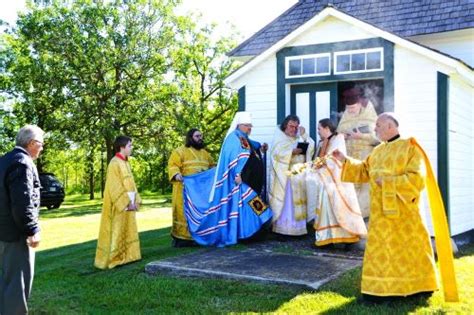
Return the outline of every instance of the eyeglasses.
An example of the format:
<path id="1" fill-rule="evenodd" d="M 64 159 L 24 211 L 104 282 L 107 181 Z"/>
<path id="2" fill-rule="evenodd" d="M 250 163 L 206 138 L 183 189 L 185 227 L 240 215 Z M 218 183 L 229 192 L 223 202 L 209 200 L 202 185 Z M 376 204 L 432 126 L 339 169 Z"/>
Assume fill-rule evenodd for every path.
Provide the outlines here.
<path id="1" fill-rule="evenodd" d="M 42 146 L 44 146 L 44 143 L 38 140 L 34 139 L 33 141 L 38 144 Z"/>

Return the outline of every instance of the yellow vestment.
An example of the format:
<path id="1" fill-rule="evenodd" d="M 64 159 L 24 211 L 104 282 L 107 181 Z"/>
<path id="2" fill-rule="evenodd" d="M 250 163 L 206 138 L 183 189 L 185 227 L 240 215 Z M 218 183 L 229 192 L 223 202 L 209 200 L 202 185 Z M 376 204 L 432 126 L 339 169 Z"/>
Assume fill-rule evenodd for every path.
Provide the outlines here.
<path id="1" fill-rule="evenodd" d="M 361 160 L 365 159 L 372 151 L 374 147 L 378 142 L 374 131 L 377 118 L 377 114 L 371 102 L 368 102 L 367 107 L 362 107 L 359 114 L 352 115 L 346 111 L 343 114 L 337 128 L 337 132 L 341 134 L 347 134 L 354 133 L 353 128 L 363 128 L 368 132 L 361 133 L 361 139 L 346 139 L 346 147 L 348 155 L 354 158 Z M 359 203 L 363 217 L 368 217 L 370 212 L 369 195 L 369 188 L 368 184 L 355 184 L 355 187 Z"/>
<path id="2" fill-rule="evenodd" d="M 397 139 L 390 142 L 385 142 L 376 147 L 364 162 L 348 158 L 343 166 L 342 180 L 358 183 L 369 182 L 370 187 L 371 203 L 370 223 L 363 265 L 361 291 L 365 294 L 380 296 L 404 296 L 426 291 L 434 291 L 438 288 L 435 270 L 434 257 L 429 234 L 421 216 L 418 205 L 420 193 L 424 186 L 424 179 L 419 168 L 423 158 L 429 171 L 428 184 L 433 220 L 439 253 L 443 253 L 440 262 L 447 299 L 457 300 L 457 292 L 452 265 L 452 255 L 446 221 L 439 199 L 433 201 L 433 178 L 429 161 L 420 147 L 414 139 Z M 378 186 L 376 179 L 381 179 L 382 184 Z"/>
<path id="3" fill-rule="evenodd" d="M 141 259 L 139 238 L 136 221 L 136 211 L 125 211 L 129 204 L 130 200 L 128 192 L 135 192 L 135 204 L 138 205 L 142 202 L 138 194 L 129 163 L 115 156 L 108 165 L 107 173 L 99 234 L 95 260 L 95 267 L 102 269 L 110 269 L 114 267 Z"/>
<path id="4" fill-rule="evenodd" d="M 169 158 L 168 167 L 168 171 L 169 179 L 172 183 L 173 187 L 172 194 L 172 205 L 173 221 L 171 235 L 179 239 L 192 240 L 191 236 L 188 229 L 188 225 L 184 214 L 183 195 L 183 182 L 173 180 L 174 176 L 179 173 L 183 176 L 190 175 L 204 171 L 214 166 L 214 161 L 208 152 L 203 149 L 198 150 L 192 147 L 187 147 L 183 146 L 174 150 Z"/>

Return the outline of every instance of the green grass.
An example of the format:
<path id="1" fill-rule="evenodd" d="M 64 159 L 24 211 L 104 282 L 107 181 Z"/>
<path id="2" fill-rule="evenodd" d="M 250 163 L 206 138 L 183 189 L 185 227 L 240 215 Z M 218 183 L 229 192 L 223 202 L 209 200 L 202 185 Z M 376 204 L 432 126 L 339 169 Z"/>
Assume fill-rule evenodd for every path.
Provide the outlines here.
<path id="1" fill-rule="evenodd" d="M 171 211 L 169 207 L 169 196 L 147 195 L 144 199 L 144 206 L 137 214 L 143 260 L 139 262 L 104 271 L 93 268 L 93 264 L 100 217 L 100 200 L 89 201 L 83 196 L 69 196 L 61 209 L 41 211 L 43 234 L 41 248 L 37 254 L 36 273 L 30 305 L 32 314 L 172 314 L 176 313 L 197 314 L 228 313 L 269 313 L 300 314 L 444 314 L 449 313 L 468 314 L 474 311 L 474 244 L 464 247 L 455 262 L 461 299 L 461 303 L 444 303 L 441 292 L 437 292 L 428 300 L 412 300 L 384 305 L 367 305 L 357 302 L 360 288 L 360 268 L 354 269 L 316 291 L 280 285 L 268 285 L 250 282 L 193 278 L 181 278 L 164 275 L 151 277 L 144 273 L 144 267 L 148 262 L 195 251 L 200 249 L 175 249 L 170 246 L 169 226 L 171 221 Z M 236 249 L 246 247 L 239 244 Z"/>

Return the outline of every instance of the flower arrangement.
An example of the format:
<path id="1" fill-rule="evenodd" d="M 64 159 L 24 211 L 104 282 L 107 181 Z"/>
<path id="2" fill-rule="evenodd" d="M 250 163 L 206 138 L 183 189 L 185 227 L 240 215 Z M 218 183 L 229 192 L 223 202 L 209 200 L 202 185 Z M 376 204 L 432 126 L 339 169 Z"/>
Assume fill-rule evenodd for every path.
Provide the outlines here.
<path id="1" fill-rule="evenodd" d="M 313 168 L 315 169 L 319 169 L 326 165 L 327 164 L 327 160 L 330 158 L 327 154 L 326 156 L 320 157 L 316 157 L 316 158 L 313 162 Z"/>

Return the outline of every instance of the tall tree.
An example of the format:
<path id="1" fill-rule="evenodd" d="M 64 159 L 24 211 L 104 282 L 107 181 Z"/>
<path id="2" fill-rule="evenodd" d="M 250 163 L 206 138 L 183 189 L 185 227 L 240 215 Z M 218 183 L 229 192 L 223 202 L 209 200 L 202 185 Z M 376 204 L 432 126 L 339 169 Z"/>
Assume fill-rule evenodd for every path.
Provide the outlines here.
<path id="1" fill-rule="evenodd" d="M 170 151 L 181 143 L 187 129 L 197 127 L 203 130 L 212 151 L 217 152 L 231 118 L 237 107 L 235 95 L 223 85 L 223 79 L 236 67 L 224 54 L 231 48 L 233 40 L 214 37 L 214 26 L 198 26 L 196 17 L 178 17 L 172 12 L 179 0 L 124 0 L 94 1 L 88 0 L 66 1 L 55 0 L 32 3 L 28 12 L 20 16 L 16 25 L 7 31 L 4 48 L 0 48 L 0 90 L 14 101 L 14 116 L 4 121 L 11 124 L 35 123 L 50 133 L 44 161 L 58 161 L 56 152 L 70 148 L 84 155 L 84 159 L 76 159 L 74 163 L 82 163 L 80 170 L 85 170 L 91 199 L 97 184 L 101 158 L 105 152 L 107 162 L 113 157 L 112 141 L 119 134 L 126 134 L 135 138 L 137 159 L 153 171 L 143 173 L 147 180 L 138 180 L 154 189 L 167 187 L 166 164 Z M 47 165 L 48 169 L 58 169 L 53 165 Z"/>
<path id="2" fill-rule="evenodd" d="M 25 121 L 36 123 L 45 130 L 60 129 L 61 133 L 88 149 L 88 158 L 91 198 L 93 197 L 93 157 L 101 143 L 105 143 L 108 161 L 113 157 L 112 143 L 115 136 L 128 131 L 135 125 L 141 125 L 144 120 L 156 118 L 156 106 L 162 105 L 150 102 L 149 92 L 150 86 L 159 85 L 168 67 L 167 54 L 174 35 L 173 10 L 177 1 L 127 1 L 123 0 L 107 1 L 78 0 L 73 2 L 56 1 L 46 6 L 33 6 L 27 14 L 20 16 L 16 26 L 8 40 L 11 51 L 7 69 L 13 79 L 6 90 L 18 100 L 15 113 Z"/>
<path id="3" fill-rule="evenodd" d="M 224 54 L 235 45 L 235 41 L 232 37 L 220 38 L 215 36 L 215 25 L 200 25 L 196 22 L 200 18 L 181 17 L 178 21 L 178 25 L 181 31 L 176 38 L 178 48 L 172 52 L 174 75 L 175 73 L 174 87 L 179 93 L 174 93 L 175 106 L 171 107 L 171 113 L 177 123 L 177 130 L 183 135 L 189 128 L 195 127 L 200 129 L 204 132 L 207 142 L 210 146 L 211 151 L 216 152 L 219 148 L 233 115 L 237 108 L 237 102 L 236 95 L 224 85 L 224 80 L 237 66 Z"/>

